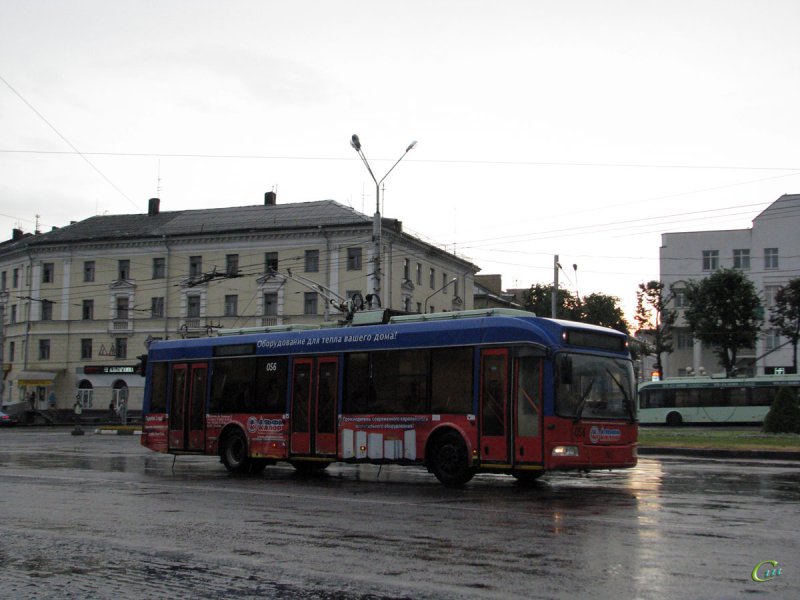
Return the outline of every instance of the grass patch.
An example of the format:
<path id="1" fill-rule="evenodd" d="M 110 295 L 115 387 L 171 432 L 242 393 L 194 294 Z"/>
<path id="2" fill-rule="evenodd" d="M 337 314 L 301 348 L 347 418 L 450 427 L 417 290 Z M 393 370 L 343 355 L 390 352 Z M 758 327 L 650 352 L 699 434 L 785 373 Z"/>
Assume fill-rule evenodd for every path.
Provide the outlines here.
<path id="1" fill-rule="evenodd" d="M 641 446 L 649 447 L 711 449 L 730 450 L 749 450 L 800 451 L 800 434 L 779 434 L 765 433 L 756 427 L 730 428 L 682 427 L 678 428 L 656 427 L 641 427 L 639 431 L 639 442 Z"/>

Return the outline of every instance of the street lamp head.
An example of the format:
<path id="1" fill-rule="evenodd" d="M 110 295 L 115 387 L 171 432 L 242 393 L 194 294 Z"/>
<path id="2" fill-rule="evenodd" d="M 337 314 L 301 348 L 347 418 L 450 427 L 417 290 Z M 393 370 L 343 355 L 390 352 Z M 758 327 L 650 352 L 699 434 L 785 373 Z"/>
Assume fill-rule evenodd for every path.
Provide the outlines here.
<path id="1" fill-rule="evenodd" d="M 416 141 L 418 140 L 413 140 L 408 146 L 406 150 L 406 152 L 408 152 L 413 149 L 414 149 L 418 142 Z"/>
<path id="2" fill-rule="evenodd" d="M 357 152 L 361 150 L 361 144 L 359 138 L 357 134 L 353 134 L 351 138 L 350 144 Z"/>

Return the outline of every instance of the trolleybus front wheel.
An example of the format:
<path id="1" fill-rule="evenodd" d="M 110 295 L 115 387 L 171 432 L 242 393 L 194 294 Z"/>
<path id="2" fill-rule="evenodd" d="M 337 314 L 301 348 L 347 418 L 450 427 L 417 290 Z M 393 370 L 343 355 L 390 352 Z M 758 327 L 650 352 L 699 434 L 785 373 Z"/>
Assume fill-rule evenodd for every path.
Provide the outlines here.
<path id="1" fill-rule="evenodd" d="M 472 479 L 475 471 L 469 467 L 467 447 L 460 435 L 450 430 L 438 437 L 433 443 L 430 458 L 430 469 L 440 482 L 449 487 L 455 487 L 463 485 Z"/>
<path id="2" fill-rule="evenodd" d="M 243 433 L 237 430 L 233 430 L 222 439 L 220 452 L 221 460 L 227 470 L 233 473 L 247 473 L 252 472 L 252 466 L 259 464 L 251 461 L 248 455 L 247 442 Z M 264 470 L 262 465 L 261 470 Z"/>

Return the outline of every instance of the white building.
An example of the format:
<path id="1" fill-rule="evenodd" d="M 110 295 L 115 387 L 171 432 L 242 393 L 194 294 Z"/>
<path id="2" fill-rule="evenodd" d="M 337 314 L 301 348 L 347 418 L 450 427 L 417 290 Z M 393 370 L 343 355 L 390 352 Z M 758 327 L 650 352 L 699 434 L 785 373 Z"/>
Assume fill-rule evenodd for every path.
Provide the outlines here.
<path id="1" fill-rule="evenodd" d="M 326 289 L 342 299 L 371 292 L 372 218 L 331 200 L 280 205 L 270 192 L 262 205 L 217 209 L 161 212 L 159 199 L 151 199 L 148 214 L 97 216 L 36 236 L 15 231 L 13 238 L 0 244 L 0 354 L 3 406 L 25 402 L 30 410 L 70 410 L 77 396 L 87 409 L 107 411 L 110 403 L 126 398 L 131 411 L 141 409 L 144 379 L 136 372 L 137 356 L 145 353 L 147 340 L 208 335 L 217 329 L 304 323 L 336 322 L 344 317 L 319 290 Z M 403 232 L 401 222 L 382 219 L 381 306 L 411 312 L 473 309 L 473 278 L 478 269 L 474 264 Z"/>
<path id="2" fill-rule="evenodd" d="M 674 352 L 664 356 L 664 372 L 666 376 L 688 375 L 690 367 L 696 374 L 701 368 L 710 374 L 723 370 L 711 348 L 692 338 L 682 315 L 683 297 L 679 290 L 690 280 L 699 280 L 722 268 L 739 269 L 752 280 L 763 302 L 765 319 L 764 328 L 755 348 L 740 351 L 737 365 L 742 373 L 760 375 L 792 370 L 792 347 L 772 329 L 769 323 L 770 308 L 773 304 L 775 292 L 800 274 L 800 194 L 783 195 L 756 217 L 750 229 L 670 233 L 663 234 L 660 255 L 661 282 L 677 290 L 674 306 L 679 312 L 674 333 Z"/>

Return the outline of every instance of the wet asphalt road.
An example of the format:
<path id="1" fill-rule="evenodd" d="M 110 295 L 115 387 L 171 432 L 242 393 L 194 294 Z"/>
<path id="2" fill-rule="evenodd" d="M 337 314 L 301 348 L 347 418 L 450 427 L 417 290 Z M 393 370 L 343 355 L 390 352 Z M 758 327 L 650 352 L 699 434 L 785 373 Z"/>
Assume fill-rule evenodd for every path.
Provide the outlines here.
<path id="1" fill-rule="evenodd" d="M 69 429 L 19 429 L 0 430 L 0 597 L 5 598 L 470 598 L 796 598 L 800 589 L 800 463 L 647 457 L 634 470 L 577 475 L 553 475 L 527 488 L 504 476 L 480 475 L 461 490 L 446 489 L 424 470 L 414 468 L 335 465 L 322 477 L 300 478 L 287 466 L 270 467 L 257 477 L 231 477 L 213 457 L 177 457 L 155 454 L 140 447 L 136 436 L 70 435 Z M 762 583 L 751 580 L 753 567 L 765 560 L 777 561 L 782 574 Z"/>

